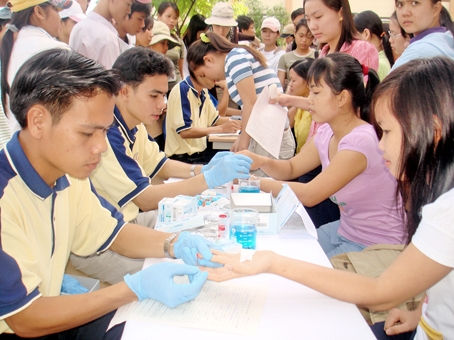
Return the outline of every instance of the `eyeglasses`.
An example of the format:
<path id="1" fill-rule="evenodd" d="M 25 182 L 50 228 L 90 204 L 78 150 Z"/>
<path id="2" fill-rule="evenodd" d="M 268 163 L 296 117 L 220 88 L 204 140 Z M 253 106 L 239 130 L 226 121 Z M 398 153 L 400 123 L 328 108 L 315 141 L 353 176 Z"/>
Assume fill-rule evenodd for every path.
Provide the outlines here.
<path id="1" fill-rule="evenodd" d="M 401 33 L 397 34 L 394 34 L 390 31 L 388 31 L 388 33 L 390 37 L 391 38 L 395 38 L 401 36 L 403 35 Z"/>

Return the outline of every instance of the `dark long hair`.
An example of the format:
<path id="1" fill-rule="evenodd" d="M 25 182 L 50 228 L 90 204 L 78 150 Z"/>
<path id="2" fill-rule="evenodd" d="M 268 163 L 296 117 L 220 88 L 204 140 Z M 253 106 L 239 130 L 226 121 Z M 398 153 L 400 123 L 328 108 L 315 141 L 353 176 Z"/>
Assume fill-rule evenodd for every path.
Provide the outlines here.
<path id="1" fill-rule="evenodd" d="M 293 70 L 300 77 L 305 81 L 309 80 L 308 79 L 308 72 L 314 61 L 314 59 L 312 58 L 303 58 L 305 59 L 295 61 L 289 68 L 289 70 Z"/>
<path id="2" fill-rule="evenodd" d="M 368 67 L 368 81 L 366 87 L 364 87 L 364 75 L 363 68 L 357 59 L 347 54 L 338 52 L 326 56 L 326 57 L 315 60 L 308 73 L 308 77 L 309 81 L 313 82 L 318 86 L 323 79 L 335 94 L 339 94 L 344 90 L 348 91 L 351 95 L 352 105 L 354 111 L 360 113 L 360 118 L 367 122 L 370 122 L 370 105 L 373 93 L 380 81 L 376 72 L 372 69 Z"/>
<path id="3" fill-rule="evenodd" d="M 425 205 L 433 202 L 441 195 L 454 187 L 454 82 L 454 61 L 444 57 L 437 57 L 430 59 L 416 59 L 407 63 L 390 73 L 378 87 L 373 99 L 372 112 L 372 120 L 376 129 L 381 130 L 376 121 L 378 103 L 384 101 L 402 128 L 402 149 L 400 155 L 398 167 L 398 194 L 401 194 L 408 211 L 406 226 L 408 234 L 408 243 L 414 234 L 421 220 L 421 209 Z M 439 137 L 435 128 L 438 124 L 440 130 Z"/>
<path id="4" fill-rule="evenodd" d="M 441 10 L 440 15 L 439 22 L 440 20 L 440 26 L 446 27 L 451 33 L 454 37 L 454 25 L 450 14 L 448 10 L 443 6 Z"/>
<path id="5" fill-rule="evenodd" d="M 204 31 L 206 30 L 208 26 L 205 22 L 205 17 L 200 14 L 196 14 L 192 16 L 185 33 L 184 34 L 182 39 L 186 47 L 189 48 L 192 44 L 194 42 L 197 40 L 197 33 L 200 31 Z"/>
<path id="6" fill-rule="evenodd" d="M 158 13 L 161 17 L 163 13 L 164 13 L 166 9 L 170 7 L 173 8 L 178 17 L 180 16 L 180 12 L 178 7 L 176 3 L 172 2 L 163 2 L 159 5 L 158 9 Z"/>
<path id="7" fill-rule="evenodd" d="M 370 33 L 378 37 L 381 41 L 383 49 L 388 60 L 391 66 L 395 65 L 394 64 L 394 58 L 391 46 L 387 32 L 384 32 L 383 24 L 379 16 L 375 12 L 371 11 L 364 11 L 355 16 L 354 20 L 355 26 L 358 32 L 363 33 L 365 29 L 369 29 Z"/>
<path id="8" fill-rule="evenodd" d="M 210 42 L 206 43 L 201 40 L 196 41 L 190 46 L 188 50 L 187 57 L 188 64 L 190 69 L 194 71 L 205 63 L 203 57 L 210 53 L 229 53 L 232 49 L 237 48 L 241 48 L 245 49 L 252 54 L 255 59 L 260 62 L 263 67 L 267 68 L 267 62 L 265 58 L 261 53 L 254 49 L 244 45 L 240 45 L 234 44 L 225 38 L 213 32 L 209 32 L 205 34 L 208 38 Z"/>
<path id="9" fill-rule="evenodd" d="M 348 0 L 322 0 L 323 4 L 327 7 L 337 12 L 342 11 L 342 18 L 343 16 L 342 25 L 342 29 L 341 33 L 340 38 L 336 47 L 335 52 L 339 52 L 344 43 L 351 44 L 355 40 L 357 40 L 357 33 L 353 19 L 353 17 L 350 6 Z M 310 0 L 304 0 L 303 4 L 305 9 L 305 3 Z"/>
<path id="10" fill-rule="evenodd" d="M 11 55 L 15 40 L 14 39 L 14 33 L 12 30 L 8 29 L 5 33 L 1 43 L 0 59 L 1 61 L 1 99 L 5 114 L 7 110 L 7 97 L 10 93 L 10 85 L 7 80 L 9 64 Z M 11 18 L 10 24 L 16 26 L 19 30 L 25 26 L 30 25 L 30 18 L 34 11 L 34 6 L 17 12 L 13 12 Z M 50 6 L 48 2 L 37 5 L 43 8 Z"/>

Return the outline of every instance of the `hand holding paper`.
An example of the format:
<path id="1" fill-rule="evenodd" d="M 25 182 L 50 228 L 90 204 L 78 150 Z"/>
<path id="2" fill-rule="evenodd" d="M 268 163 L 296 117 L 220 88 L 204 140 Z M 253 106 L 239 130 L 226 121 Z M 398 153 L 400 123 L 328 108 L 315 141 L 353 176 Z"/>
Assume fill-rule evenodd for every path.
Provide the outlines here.
<path id="1" fill-rule="evenodd" d="M 276 84 L 272 84 L 269 86 L 269 90 L 270 98 L 272 99 L 276 99 L 278 96 L 277 86 Z"/>
<path id="2" fill-rule="evenodd" d="M 260 145 L 275 158 L 279 158 L 279 154 L 282 142 L 283 133 L 287 119 L 287 109 L 275 104 L 270 104 L 270 95 L 268 87 L 264 87 L 261 93 L 258 97 L 253 108 L 245 131 Z"/>

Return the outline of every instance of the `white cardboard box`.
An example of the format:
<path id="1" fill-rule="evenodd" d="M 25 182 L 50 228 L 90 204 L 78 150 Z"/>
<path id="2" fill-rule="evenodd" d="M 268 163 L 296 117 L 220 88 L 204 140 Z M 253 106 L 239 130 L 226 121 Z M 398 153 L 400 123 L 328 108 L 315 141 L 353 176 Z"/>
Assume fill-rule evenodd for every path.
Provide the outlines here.
<path id="1" fill-rule="evenodd" d="M 259 212 L 259 220 L 257 224 L 257 232 L 260 234 L 277 234 L 293 213 L 301 203 L 289 186 L 286 183 L 275 199 L 269 193 L 272 204 L 270 208 L 270 212 Z M 235 204 L 239 201 L 237 200 L 231 200 L 231 209 L 240 208 L 246 208 L 255 209 L 254 205 L 257 201 L 250 198 L 250 203 L 239 206 Z M 255 195 L 253 194 L 245 194 L 241 193 L 240 195 Z M 244 203 L 244 199 L 239 202 Z"/>
<path id="2" fill-rule="evenodd" d="M 177 232 L 202 226 L 204 225 L 204 216 L 199 214 L 194 216 L 178 221 L 166 223 L 157 222 L 155 227 L 154 229 L 162 231 L 171 233 L 172 232 Z"/>
<path id="3" fill-rule="evenodd" d="M 270 213 L 273 211 L 273 196 L 269 193 L 231 193 L 230 198 L 231 209 L 240 208 L 246 208 L 253 209 L 259 212 L 259 213 L 263 212 Z"/>

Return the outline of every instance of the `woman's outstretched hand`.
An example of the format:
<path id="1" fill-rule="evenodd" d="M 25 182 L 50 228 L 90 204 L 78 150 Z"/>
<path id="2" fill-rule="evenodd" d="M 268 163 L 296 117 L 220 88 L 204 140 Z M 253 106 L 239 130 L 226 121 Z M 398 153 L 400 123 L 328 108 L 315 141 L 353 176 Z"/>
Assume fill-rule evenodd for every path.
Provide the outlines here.
<path id="1" fill-rule="evenodd" d="M 259 251 L 254 254 L 252 260 L 247 260 L 243 262 L 240 262 L 241 254 L 234 254 L 224 253 L 216 250 L 212 250 L 213 256 L 211 260 L 212 262 L 216 262 L 224 265 L 223 267 L 217 268 L 211 268 L 201 267 L 201 270 L 209 272 L 208 279 L 210 280 L 220 282 L 243 276 L 248 276 L 268 272 L 271 265 L 272 257 L 274 253 L 270 251 Z"/>

